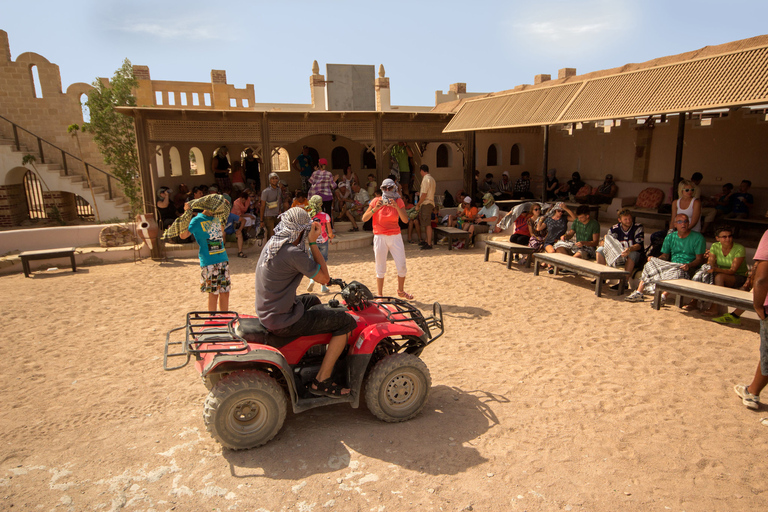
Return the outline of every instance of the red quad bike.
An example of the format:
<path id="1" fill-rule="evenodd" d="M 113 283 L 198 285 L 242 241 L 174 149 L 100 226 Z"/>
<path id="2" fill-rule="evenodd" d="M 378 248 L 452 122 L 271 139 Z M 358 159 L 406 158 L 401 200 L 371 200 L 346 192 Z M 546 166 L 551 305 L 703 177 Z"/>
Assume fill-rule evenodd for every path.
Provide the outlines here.
<path id="1" fill-rule="evenodd" d="M 357 409 L 364 391 L 366 405 L 376 417 L 387 422 L 402 422 L 417 416 L 426 404 L 431 386 L 431 378 L 427 366 L 419 357 L 424 348 L 443 334 L 442 307 L 435 301 L 431 317 L 425 318 L 419 310 L 407 302 L 393 297 L 374 297 L 366 286 L 354 281 L 348 285 L 339 279 L 332 279 L 329 284 L 341 286 L 341 303 L 336 298 L 313 308 L 344 309 L 357 320 L 357 327 L 350 333 L 348 344 L 336 363 L 332 377 L 336 383 L 350 388 L 350 394 L 341 398 L 319 397 L 310 393 L 309 388 L 321 365 L 331 333 L 291 338 L 278 337 L 268 332 L 256 317 L 229 312 L 189 312 L 185 326 L 168 331 L 164 352 L 164 370 L 175 370 L 185 367 L 194 355 L 196 367 L 209 391 L 204 406 L 204 421 L 209 432 L 224 447 L 235 450 L 258 447 L 272 439 L 282 427 L 289 400 L 295 413 L 322 406 L 347 402 Z"/>

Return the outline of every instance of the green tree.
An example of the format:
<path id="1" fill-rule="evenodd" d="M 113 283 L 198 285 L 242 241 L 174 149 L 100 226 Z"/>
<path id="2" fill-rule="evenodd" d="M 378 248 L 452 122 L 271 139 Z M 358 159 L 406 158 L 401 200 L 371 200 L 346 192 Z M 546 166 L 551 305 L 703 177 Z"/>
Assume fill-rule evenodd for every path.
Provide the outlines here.
<path id="1" fill-rule="evenodd" d="M 121 67 L 116 71 L 108 86 L 98 79 L 93 82 L 95 89 L 89 94 L 86 104 L 90 112 L 90 122 L 83 124 L 83 131 L 91 132 L 106 162 L 111 168 L 131 206 L 132 216 L 142 211 L 142 199 L 136 138 L 133 119 L 115 111 L 116 106 L 136 106 L 136 99 L 133 92 L 139 84 L 134 76 L 131 62 L 126 58 Z"/>

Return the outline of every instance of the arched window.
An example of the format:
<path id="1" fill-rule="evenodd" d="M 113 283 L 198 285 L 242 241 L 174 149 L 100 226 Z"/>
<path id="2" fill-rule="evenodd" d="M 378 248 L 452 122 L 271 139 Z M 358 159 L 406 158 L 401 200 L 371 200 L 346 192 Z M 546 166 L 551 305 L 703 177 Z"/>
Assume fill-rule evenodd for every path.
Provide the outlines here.
<path id="1" fill-rule="evenodd" d="M 488 149 L 487 154 L 487 161 L 486 166 L 498 166 L 498 149 L 496 144 L 491 144 Z"/>
<path id="2" fill-rule="evenodd" d="M 436 167 L 441 168 L 450 167 L 450 152 L 448 146 L 445 144 L 440 144 L 437 149 L 436 154 Z"/>
<path id="3" fill-rule="evenodd" d="M 172 146 L 169 151 L 170 163 L 170 176 L 182 176 L 182 170 L 180 154 L 178 150 L 175 146 Z"/>
<path id="4" fill-rule="evenodd" d="M 510 165 L 519 165 L 520 163 L 520 149 L 519 144 L 514 144 L 511 149 L 510 152 Z"/>
<path id="5" fill-rule="evenodd" d="M 272 155 L 271 164 L 273 172 L 290 172 L 289 157 L 286 148 L 279 147 L 272 150 Z"/>
<path id="6" fill-rule="evenodd" d="M 88 106 L 87 107 L 88 95 L 84 93 L 80 95 L 80 100 L 83 117 L 83 122 L 90 122 L 90 112 Z"/>
<path id="7" fill-rule="evenodd" d="M 190 175 L 205 175 L 205 160 L 202 151 L 196 147 L 194 147 L 189 150 Z"/>
<path id="8" fill-rule="evenodd" d="M 336 146 L 332 151 L 331 157 L 331 161 L 332 169 L 345 170 L 350 163 L 348 151 L 342 146 Z"/>
<path id="9" fill-rule="evenodd" d="M 364 149 L 362 153 L 362 169 L 376 169 L 376 156 L 374 152 Z"/>
<path id="10" fill-rule="evenodd" d="M 155 158 L 157 177 L 165 177 L 165 170 L 163 150 L 162 146 L 157 145 L 155 149 Z"/>
<path id="11" fill-rule="evenodd" d="M 43 98 L 43 94 L 40 80 L 39 76 L 38 67 L 35 65 L 30 65 L 30 76 L 32 84 L 33 97 L 38 98 Z"/>

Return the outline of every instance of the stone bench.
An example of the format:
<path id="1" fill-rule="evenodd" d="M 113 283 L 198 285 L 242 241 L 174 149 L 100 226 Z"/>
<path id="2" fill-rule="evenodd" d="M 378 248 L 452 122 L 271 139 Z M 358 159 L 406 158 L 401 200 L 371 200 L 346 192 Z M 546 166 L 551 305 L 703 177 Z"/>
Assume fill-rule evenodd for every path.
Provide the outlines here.
<path id="1" fill-rule="evenodd" d="M 676 280 L 660 281 L 655 283 L 654 299 L 652 305 L 654 309 L 659 310 L 661 306 L 661 294 L 665 292 L 676 294 L 675 304 L 678 308 L 682 306 L 682 301 L 684 297 L 700 300 L 749 311 L 753 311 L 753 296 L 751 292 L 683 279 L 674 279 Z"/>
<path id="2" fill-rule="evenodd" d="M 30 266 L 29 261 L 34 260 L 40 260 L 69 257 L 71 262 L 72 271 L 76 273 L 76 263 L 74 253 L 76 249 L 75 247 L 70 247 L 66 248 L 61 248 L 42 250 L 30 251 L 26 251 L 19 253 L 25 278 L 30 276 Z"/>
<path id="3" fill-rule="evenodd" d="M 503 259 L 507 264 L 507 269 L 510 269 L 513 258 L 513 254 L 517 254 L 530 255 L 534 253 L 535 249 L 531 247 L 505 241 L 485 240 L 485 255 L 484 260 L 486 263 L 489 259 L 489 254 L 491 250 L 498 250 L 503 252 Z M 528 257 L 525 262 L 525 267 L 530 268 L 532 258 Z"/>
<path id="4" fill-rule="evenodd" d="M 601 296 L 603 282 L 608 279 L 619 279 L 618 295 L 622 295 L 627 285 L 630 273 L 625 270 L 610 267 L 590 261 L 564 254 L 556 253 L 537 253 L 532 256 L 535 260 L 534 267 L 534 275 L 539 275 L 539 263 L 545 263 L 554 266 L 556 276 L 560 268 L 570 270 L 578 274 L 584 274 L 592 276 L 596 279 L 595 293 L 597 297 Z"/>

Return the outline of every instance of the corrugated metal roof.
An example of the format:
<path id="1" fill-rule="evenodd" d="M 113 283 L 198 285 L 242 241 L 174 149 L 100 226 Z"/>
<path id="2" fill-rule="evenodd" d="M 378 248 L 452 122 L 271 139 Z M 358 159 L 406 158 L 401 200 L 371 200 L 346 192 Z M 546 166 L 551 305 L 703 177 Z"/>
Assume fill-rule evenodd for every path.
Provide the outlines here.
<path id="1" fill-rule="evenodd" d="M 628 72 L 474 100 L 467 101 L 446 127 L 444 132 L 496 129 L 621 118 L 755 104 L 768 102 L 768 45 L 749 49 Z"/>

